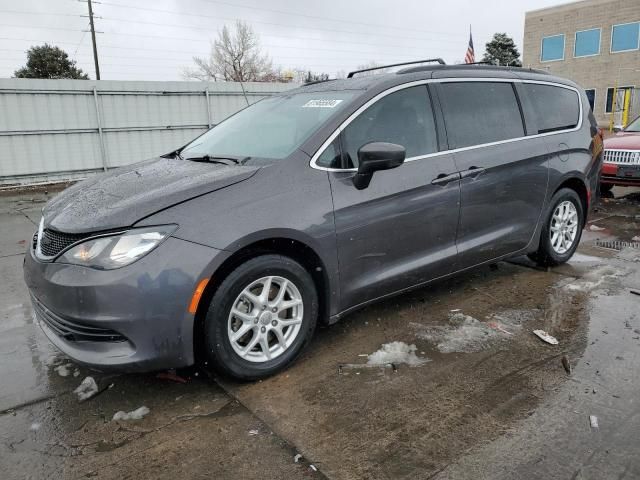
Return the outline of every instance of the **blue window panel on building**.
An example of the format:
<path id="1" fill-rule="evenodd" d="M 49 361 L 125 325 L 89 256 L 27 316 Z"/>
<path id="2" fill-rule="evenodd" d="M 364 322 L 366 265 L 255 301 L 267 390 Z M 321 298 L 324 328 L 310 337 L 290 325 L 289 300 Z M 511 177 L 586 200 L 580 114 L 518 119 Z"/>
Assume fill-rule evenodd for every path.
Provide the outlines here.
<path id="1" fill-rule="evenodd" d="M 613 26 L 611 52 L 617 52 L 631 50 L 636 50 L 639 48 L 640 28 L 640 23 L 629 23 L 631 24 L 617 25 Z"/>
<path id="2" fill-rule="evenodd" d="M 541 61 L 563 60 L 564 56 L 565 36 L 562 34 L 560 35 L 551 36 L 543 38 L 542 42 L 542 46 Z"/>
<path id="3" fill-rule="evenodd" d="M 589 30 L 577 32 L 575 38 L 575 45 L 574 56 L 579 57 L 597 55 L 600 53 L 600 41 L 601 33 L 600 29 L 592 29 Z"/>

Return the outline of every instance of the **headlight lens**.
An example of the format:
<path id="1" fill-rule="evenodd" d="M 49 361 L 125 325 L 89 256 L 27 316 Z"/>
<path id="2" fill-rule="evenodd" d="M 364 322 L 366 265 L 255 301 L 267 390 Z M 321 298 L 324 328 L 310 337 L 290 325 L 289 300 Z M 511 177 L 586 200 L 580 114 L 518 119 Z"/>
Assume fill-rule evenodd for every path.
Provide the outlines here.
<path id="1" fill-rule="evenodd" d="M 177 226 L 172 225 L 140 229 L 134 229 L 118 235 L 104 236 L 90 239 L 73 247 L 61 255 L 56 261 L 62 263 L 67 263 L 108 270 L 122 267 L 133 263 L 153 250 L 172 233 L 176 230 Z"/>

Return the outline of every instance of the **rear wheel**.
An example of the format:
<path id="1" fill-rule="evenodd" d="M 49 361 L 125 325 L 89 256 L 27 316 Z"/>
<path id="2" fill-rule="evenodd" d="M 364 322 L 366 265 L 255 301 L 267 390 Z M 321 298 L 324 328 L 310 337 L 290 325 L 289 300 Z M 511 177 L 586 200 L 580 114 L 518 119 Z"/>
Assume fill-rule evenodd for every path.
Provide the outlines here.
<path id="1" fill-rule="evenodd" d="M 584 220 L 584 214 L 581 200 L 575 190 L 564 188 L 556 192 L 551 202 L 552 207 L 546 219 L 542 229 L 539 248 L 535 253 L 528 256 L 541 266 L 552 266 L 561 264 L 569 260 L 577 248 L 580 241 Z"/>
<path id="2" fill-rule="evenodd" d="M 294 360 L 310 340 L 315 329 L 318 312 L 317 292 L 313 280 L 304 267 L 290 258 L 277 255 L 264 255 L 250 260 L 241 265 L 223 280 L 213 297 L 206 318 L 206 344 L 208 357 L 213 367 L 222 373 L 244 380 L 253 380 L 266 377 L 282 370 Z"/>

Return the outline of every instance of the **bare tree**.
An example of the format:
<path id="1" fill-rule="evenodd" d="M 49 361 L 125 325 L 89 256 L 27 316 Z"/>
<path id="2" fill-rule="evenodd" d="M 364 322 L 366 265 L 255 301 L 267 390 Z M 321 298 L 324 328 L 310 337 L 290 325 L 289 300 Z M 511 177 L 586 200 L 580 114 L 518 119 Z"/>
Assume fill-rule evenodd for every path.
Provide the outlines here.
<path id="1" fill-rule="evenodd" d="M 209 58 L 194 57 L 195 69 L 185 69 L 184 76 L 189 79 L 212 81 L 273 81 L 274 77 L 272 63 L 268 55 L 262 53 L 259 44 L 259 38 L 248 23 L 237 20 L 233 32 L 225 25 L 212 45 Z"/>

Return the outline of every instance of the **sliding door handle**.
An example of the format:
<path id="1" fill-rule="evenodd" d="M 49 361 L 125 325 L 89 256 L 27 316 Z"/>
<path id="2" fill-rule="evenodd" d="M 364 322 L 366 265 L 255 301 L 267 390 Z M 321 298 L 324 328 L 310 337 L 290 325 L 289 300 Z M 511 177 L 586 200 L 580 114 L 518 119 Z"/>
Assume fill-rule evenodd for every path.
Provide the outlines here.
<path id="1" fill-rule="evenodd" d="M 442 186 L 446 185 L 451 182 L 459 180 L 461 178 L 459 172 L 455 172 L 457 173 L 449 174 L 443 174 L 445 173 L 440 174 L 434 179 L 431 182 L 432 185 L 438 185 Z"/>
<path id="2" fill-rule="evenodd" d="M 484 168 L 472 166 L 467 170 L 460 172 L 461 178 L 476 178 L 480 175 L 485 172 Z"/>

